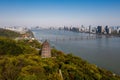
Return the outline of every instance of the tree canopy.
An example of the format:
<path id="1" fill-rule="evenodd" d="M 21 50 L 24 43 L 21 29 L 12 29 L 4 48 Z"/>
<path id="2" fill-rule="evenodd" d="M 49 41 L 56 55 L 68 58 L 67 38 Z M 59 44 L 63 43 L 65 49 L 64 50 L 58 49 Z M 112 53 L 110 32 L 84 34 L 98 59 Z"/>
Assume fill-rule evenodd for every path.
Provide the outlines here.
<path id="1" fill-rule="evenodd" d="M 39 54 L 41 46 L 41 44 L 36 40 L 31 41 L 27 40 L 20 40 L 16 41 L 10 38 L 2 37 L 0 37 L 0 80 L 62 80 L 60 73 L 60 70 L 63 78 L 63 80 L 120 80 L 120 76 L 113 73 L 105 69 L 100 68 L 93 64 L 91 64 L 84 60 L 79 57 L 74 56 L 71 54 L 66 54 L 61 51 L 58 51 L 58 50 L 54 48 L 51 50 L 52 56 L 51 58 L 42 58 L 40 54 Z"/>
<path id="2" fill-rule="evenodd" d="M 20 37 L 22 35 L 20 33 L 13 31 L 5 29 L 0 28 L 0 36 L 5 37 L 11 38 Z"/>

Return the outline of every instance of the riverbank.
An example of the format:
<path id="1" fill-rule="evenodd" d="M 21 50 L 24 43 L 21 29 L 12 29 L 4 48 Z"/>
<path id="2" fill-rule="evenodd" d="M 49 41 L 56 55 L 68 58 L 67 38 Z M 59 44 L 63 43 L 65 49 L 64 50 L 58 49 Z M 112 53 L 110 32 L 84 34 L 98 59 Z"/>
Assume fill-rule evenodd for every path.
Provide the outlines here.
<path id="1" fill-rule="evenodd" d="M 13 54 L 14 53 L 8 54 L 9 52 L 5 54 L 4 52 L 0 57 L 0 69 L 1 67 L 0 75 L 0 79 L 3 80 L 37 80 L 41 79 L 46 80 L 62 80 L 60 79 L 67 80 L 77 80 L 75 79 L 82 80 L 82 79 L 86 80 L 90 79 L 91 80 L 104 80 L 102 79 L 109 80 L 107 79 L 119 80 L 120 78 L 120 76 L 102 68 L 100 68 L 97 66 L 93 64 L 88 63 L 87 61 L 82 59 L 79 57 L 74 56 L 71 54 L 66 54 L 61 51 L 56 50 L 58 49 L 53 48 L 51 51 L 52 57 L 56 57 L 54 58 L 42 58 L 41 56 L 34 46 L 32 48 L 31 45 L 28 45 L 29 42 L 31 44 L 32 43 L 27 40 L 25 40 L 19 42 L 12 39 L 4 38 L 6 39 L 0 39 L 0 46 L 3 46 L 3 43 L 5 44 L 4 47 L 12 49 L 13 52 L 16 47 L 16 49 L 21 49 L 20 51 L 22 51 L 25 53 L 21 53 L 17 54 L 17 52 Z M 30 52 L 28 53 L 24 51 L 25 50 Z M 37 51 L 35 52 L 33 52 L 33 49 Z M 17 47 L 13 46 L 15 45 L 19 46 Z M 26 41 L 28 41 L 28 43 L 26 43 Z M 19 50 L 15 50 L 16 51 L 18 51 Z M 7 46 L 9 45 L 10 47 Z M 25 49 L 23 48 L 26 47 Z M 62 79 L 61 77 L 62 74 Z"/>
<path id="2" fill-rule="evenodd" d="M 106 38 L 108 37 L 93 39 L 84 39 L 78 40 L 77 38 L 84 37 L 85 36 L 89 36 L 89 34 L 81 33 L 76 33 L 67 31 L 51 30 L 36 30 L 36 31 L 34 30 L 33 32 L 35 36 L 38 40 L 43 40 L 48 39 L 50 41 L 51 45 L 51 46 L 55 46 L 57 49 L 62 51 L 66 53 L 66 54 L 69 53 L 73 53 L 73 55 L 78 56 L 85 60 L 89 61 L 91 63 L 98 65 L 98 66 L 109 70 L 115 73 L 120 74 L 120 69 L 119 71 L 120 64 L 116 63 L 120 60 L 119 55 L 120 57 L 119 51 L 120 53 L 119 45 L 120 45 L 119 41 L 120 43 L 120 38 L 118 37 L 110 37 Z M 61 39 L 68 38 L 65 40 L 56 40 L 56 38 L 58 39 L 61 38 L 59 39 L 63 38 Z M 77 39 L 72 40 L 74 39 L 69 40 L 69 37 L 74 38 L 75 38 Z"/>

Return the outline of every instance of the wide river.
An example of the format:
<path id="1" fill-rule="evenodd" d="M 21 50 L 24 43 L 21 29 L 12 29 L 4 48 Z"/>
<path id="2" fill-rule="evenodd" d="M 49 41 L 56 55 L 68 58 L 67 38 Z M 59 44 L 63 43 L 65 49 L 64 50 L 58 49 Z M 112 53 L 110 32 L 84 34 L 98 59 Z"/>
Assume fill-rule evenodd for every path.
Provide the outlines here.
<path id="1" fill-rule="evenodd" d="M 91 63 L 95 64 L 100 67 L 104 68 L 118 74 L 120 74 L 120 61 L 119 63 L 120 59 L 120 37 L 112 37 L 100 36 L 93 34 L 83 33 L 79 33 L 67 31 L 59 30 L 32 30 L 35 36 L 38 40 L 44 41 L 45 39 L 49 40 L 50 44 L 55 47 L 59 50 L 61 50 L 67 54 L 68 53 L 72 53 L 77 56 L 79 56 L 85 60 L 86 60 Z"/>

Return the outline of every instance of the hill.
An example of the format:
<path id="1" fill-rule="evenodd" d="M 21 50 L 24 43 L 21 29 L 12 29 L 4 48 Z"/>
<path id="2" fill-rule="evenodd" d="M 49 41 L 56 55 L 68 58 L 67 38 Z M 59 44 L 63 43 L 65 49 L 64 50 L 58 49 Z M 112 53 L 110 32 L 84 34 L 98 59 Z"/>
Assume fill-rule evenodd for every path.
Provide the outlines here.
<path id="1" fill-rule="evenodd" d="M 39 43 L 39 46 L 36 45 L 38 45 L 38 42 L 34 41 L 29 43 L 28 41 L 24 40 L 15 41 L 15 40 L 9 38 L 1 37 L 0 38 L 0 55 L 16 55 L 23 54 L 32 53 L 30 52 L 35 53 L 38 51 L 34 48 L 41 46 L 40 45 Z M 36 46 L 34 46 L 35 44 Z"/>
<path id="2" fill-rule="evenodd" d="M 93 64 L 91 64 L 84 60 L 79 57 L 74 56 L 71 54 L 66 54 L 62 52 L 55 49 L 53 49 L 51 50 L 52 56 L 51 58 L 42 58 L 40 54 L 39 54 L 41 46 L 41 44 L 36 40 L 25 40 L 27 39 L 17 40 L 17 41 L 10 38 L 0 37 L 0 80 L 120 80 L 120 76 L 113 73 L 107 70 L 100 68 Z"/>
<path id="3" fill-rule="evenodd" d="M 86 61 L 81 59 L 81 58 L 74 56 L 71 54 L 65 54 L 62 52 L 55 49 L 52 49 L 52 57 L 50 58 L 41 58 L 38 51 L 35 47 L 30 47 L 30 44 L 23 42 L 23 41 L 21 42 L 6 38 L 0 38 L 0 80 L 62 80 L 61 76 L 60 75 L 60 69 L 63 79 L 64 80 L 120 80 L 120 78 L 119 76 L 114 74 L 111 72 L 104 69 L 102 69 L 93 64 L 91 64 Z"/>
<path id="4" fill-rule="evenodd" d="M 22 35 L 20 33 L 9 30 L 0 28 L 0 36 L 11 38 L 20 37 Z"/>
<path id="5" fill-rule="evenodd" d="M 66 55 L 59 51 L 56 51 L 58 55 L 57 56 L 56 58 L 40 58 L 42 57 L 38 54 L 35 54 L 31 52 L 31 54 L 21 54 L 17 56 L 9 56 L 3 55 L 5 56 L 0 56 L 0 80 L 62 80 L 62 79 L 60 75 L 59 71 L 60 69 L 64 80 L 120 80 L 120 77 L 116 75 L 115 75 L 111 72 L 104 69 L 102 69 L 96 66 L 97 65 L 90 64 L 86 61 L 85 61 L 78 57 L 72 56 L 74 55 L 68 54 Z M 53 51 L 52 52 L 53 54 Z"/>

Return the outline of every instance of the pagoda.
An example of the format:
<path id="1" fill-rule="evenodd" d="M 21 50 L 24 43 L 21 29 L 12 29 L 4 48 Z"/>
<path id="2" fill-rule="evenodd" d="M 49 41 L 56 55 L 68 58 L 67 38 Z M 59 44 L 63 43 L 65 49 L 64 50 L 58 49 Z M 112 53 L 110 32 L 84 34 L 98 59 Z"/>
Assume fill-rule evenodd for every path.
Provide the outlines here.
<path id="1" fill-rule="evenodd" d="M 41 54 L 42 59 L 43 58 L 47 58 L 51 57 L 51 50 L 49 42 L 46 40 L 45 40 L 42 45 Z"/>

